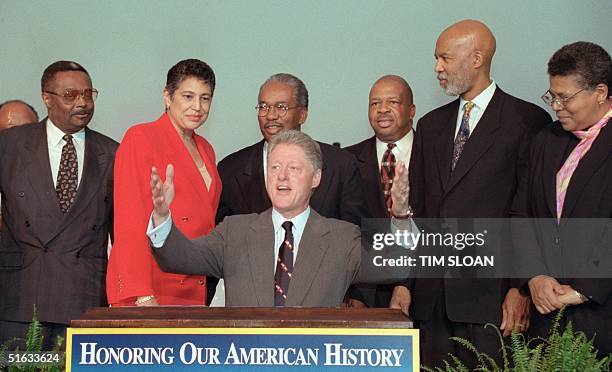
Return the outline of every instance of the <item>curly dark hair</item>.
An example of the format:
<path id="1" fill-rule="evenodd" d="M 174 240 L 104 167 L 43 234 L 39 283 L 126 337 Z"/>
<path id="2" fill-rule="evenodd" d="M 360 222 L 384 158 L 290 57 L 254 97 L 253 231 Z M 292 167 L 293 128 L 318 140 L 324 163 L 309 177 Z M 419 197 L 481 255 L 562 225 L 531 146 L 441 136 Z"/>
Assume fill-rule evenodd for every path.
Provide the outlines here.
<path id="1" fill-rule="evenodd" d="M 71 61 L 57 61 L 48 66 L 44 71 L 41 80 L 41 89 L 43 92 L 46 91 L 49 83 L 54 78 L 56 74 L 60 72 L 73 71 L 80 71 L 84 73 L 90 78 L 89 74 L 85 68 L 79 64 L 75 62 Z"/>
<path id="2" fill-rule="evenodd" d="M 170 69 L 167 74 L 166 89 L 171 96 L 172 96 L 182 81 L 189 77 L 196 77 L 211 87 L 211 92 L 214 93 L 215 85 L 215 74 L 211 67 L 206 63 L 197 59 L 187 59 L 179 62 Z"/>
<path id="3" fill-rule="evenodd" d="M 579 83 L 586 89 L 592 90 L 600 83 L 606 84 L 609 88 L 612 87 L 612 61 L 610 56 L 606 50 L 600 46 L 590 42 L 580 41 L 571 44 L 565 45 L 553 54 L 548 63 L 548 74 L 551 76 L 565 76 L 575 74 L 579 76 Z"/>

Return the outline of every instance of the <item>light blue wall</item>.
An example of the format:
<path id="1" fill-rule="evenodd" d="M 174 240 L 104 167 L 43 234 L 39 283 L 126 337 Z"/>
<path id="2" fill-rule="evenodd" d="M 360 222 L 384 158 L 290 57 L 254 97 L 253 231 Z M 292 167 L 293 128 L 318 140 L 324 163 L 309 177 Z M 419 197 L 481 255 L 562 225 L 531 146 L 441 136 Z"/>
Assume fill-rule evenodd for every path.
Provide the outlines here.
<path id="1" fill-rule="evenodd" d="M 202 58 L 214 67 L 218 80 L 211 116 L 200 132 L 213 143 L 219 158 L 260 139 L 254 108 L 259 86 L 269 75 L 278 72 L 290 72 L 302 78 L 311 92 L 311 109 L 304 130 L 323 142 L 341 141 L 344 146 L 372 135 L 367 118 L 367 97 L 371 84 L 381 75 L 391 73 L 403 75 L 413 87 L 418 118 L 433 108 L 449 101 L 438 86 L 433 73 L 433 51 L 436 38 L 445 27 L 463 18 L 476 18 L 487 23 L 497 37 L 498 50 L 494 61 L 493 76 L 503 89 L 527 100 L 541 104 L 539 97 L 547 88 L 546 63 L 551 54 L 562 45 L 579 40 L 593 41 L 612 51 L 610 24 L 612 0 L 586 1 L 553 0 L 527 1 L 371 1 L 146 1 L 142 0 L 106 1 L 32 1 L 0 0 L 0 101 L 11 98 L 22 98 L 32 103 L 44 115 L 39 83 L 43 69 L 54 60 L 71 59 L 83 64 L 90 72 L 95 86 L 100 92 L 92 127 L 119 140 L 131 124 L 156 119 L 163 107 L 161 94 L 168 68 L 182 58 Z"/>

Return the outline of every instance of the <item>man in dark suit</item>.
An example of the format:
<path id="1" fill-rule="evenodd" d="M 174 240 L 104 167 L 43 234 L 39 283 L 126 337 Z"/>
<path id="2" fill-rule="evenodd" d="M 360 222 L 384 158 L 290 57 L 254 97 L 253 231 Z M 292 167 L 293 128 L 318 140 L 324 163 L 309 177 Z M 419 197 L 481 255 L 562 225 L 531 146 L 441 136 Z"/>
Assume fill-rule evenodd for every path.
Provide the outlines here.
<path id="1" fill-rule="evenodd" d="M 434 110 L 419 120 L 410 165 L 410 203 L 416 218 L 507 218 L 517 185 L 517 173 L 524 166 L 530 139 L 550 120 L 550 116 L 541 108 L 506 94 L 490 79 L 490 68 L 496 46 L 494 36 L 485 25 L 478 21 L 466 20 L 450 26 L 438 38 L 435 51 L 437 77 L 443 90 L 449 95 L 459 95 L 459 99 Z M 498 324 L 507 335 L 514 329 L 523 331 L 528 319 L 528 298 L 521 295 L 510 279 L 417 279 L 407 281 L 407 286 L 393 294 L 405 311 L 410 307 L 410 312 L 421 331 L 422 362 L 427 365 L 437 365 L 452 352 L 473 367 L 475 363 L 474 355 L 448 339 L 451 335 L 469 339 L 482 351 L 498 357 L 499 341 L 493 329 L 483 329 L 486 323 Z"/>
<path id="2" fill-rule="evenodd" d="M 284 129 L 300 130 L 308 115 L 308 92 L 303 82 L 292 74 L 280 73 L 269 77 L 260 88 L 257 107 L 257 117 L 263 140 L 229 155 L 218 163 L 218 169 L 222 182 L 222 192 L 217 215 L 217 224 L 227 216 L 238 214 L 259 213 L 271 207 L 271 201 L 266 193 L 265 176 L 265 159 L 264 155 L 269 139 L 275 134 Z M 361 182 L 355 158 L 346 151 L 319 141 L 323 158 L 322 176 L 320 184 L 311 197 L 310 203 L 314 210 L 322 216 L 336 218 L 360 225 L 362 217 L 367 217 L 367 212 L 361 190 Z M 216 291 L 208 286 L 209 299 Z"/>
<path id="3" fill-rule="evenodd" d="M 357 280 L 361 259 L 360 233 L 357 226 L 340 220 L 322 217 L 310 205 L 310 197 L 322 178 L 322 157 L 319 145 L 307 135 L 295 130 L 285 130 L 272 137 L 268 145 L 266 189 L 273 207 L 259 214 L 229 216 L 209 234 L 190 242 L 171 222 L 169 207 L 174 195 L 172 165 L 168 166 L 166 180 L 163 184 L 156 170 L 152 171 L 151 181 L 154 209 L 148 233 L 154 247 L 153 252 L 161 268 L 166 271 L 173 272 L 205 274 L 225 278 L 227 288 L 225 294 L 226 306 L 287 306 L 334 307 L 340 304 L 349 285 Z M 407 199 L 396 199 L 399 203 L 393 208 L 407 208 Z M 406 171 L 402 183 L 407 184 Z"/>
<path id="4" fill-rule="evenodd" d="M 394 174 L 396 162 L 401 161 L 409 165 L 413 143 L 414 133 L 412 126 L 416 110 L 413 100 L 413 93 L 408 83 L 402 77 L 395 75 L 387 75 L 378 79 L 371 88 L 369 95 L 369 103 L 368 118 L 375 135 L 359 143 L 346 148 L 350 152 L 357 158 L 360 175 L 363 181 L 363 191 L 370 216 L 374 218 L 390 218 L 390 206 L 386 201 L 391 197 L 390 192 L 392 177 L 385 176 L 386 169 L 391 169 L 390 173 Z M 353 307 L 388 307 L 394 285 L 366 285 L 355 288 L 351 288 L 349 305 Z M 388 168 L 384 168 L 383 163 L 388 164 Z"/>
<path id="5" fill-rule="evenodd" d="M 48 110 L 48 117 L 38 123 L 9 129 L 0 133 L 0 191 L 2 195 L 2 213 L 4 220 L 0 250 L 0 344 L 15 337 L 24 338 L 36 307 L 36 313 L 43 326 L 44 350 L 50 350 L 58 335 L 65 335 L 66 325 L 87 307 L 106 306 L 105 276 L 107 261 L 107 246 L 109 234 L 112 227 L 114 154 L 118 144 L 110 138 L 86 128 L 94 113 L 94 101 L 97 95 L 87 71 L 76 62 L 58 61 L 47 67 L 42 76 L 42 98 Z"/>

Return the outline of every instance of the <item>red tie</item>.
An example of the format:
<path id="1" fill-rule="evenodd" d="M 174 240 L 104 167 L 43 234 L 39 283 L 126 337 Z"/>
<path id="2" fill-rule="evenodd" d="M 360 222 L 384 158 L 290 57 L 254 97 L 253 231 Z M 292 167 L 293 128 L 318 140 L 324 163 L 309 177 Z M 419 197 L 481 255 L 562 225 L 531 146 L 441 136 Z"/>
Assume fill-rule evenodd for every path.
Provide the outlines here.
<path id="1" fill-rule="evenodd" d="M 392 150 L 397 144 L 392 143 L 387 144 L 387 149 L 383 155 L 382 160 L 380 172 L 381 174 L 381 181 L 383 188 L 383 192 L 387 209 L 388 215 L 391 215 L 392 205 L 391 188 L 393 183 L 393 179 L 395 174 L 395 170 L 396 160 Z"/>
<path id="2" fill-rule="evenodd" d="M 286 221 L 281 225 L 285 230 L 285 237 L 283 242 L 280 247 L 279 251 L 274 279 L 275 279 L 275 306 L 284 306 L 287 298 L 288 290 L 293 268 L 293 246 L 294 242 L 293 238 L 292 229 L 293 225 L 291 221 Z"/>

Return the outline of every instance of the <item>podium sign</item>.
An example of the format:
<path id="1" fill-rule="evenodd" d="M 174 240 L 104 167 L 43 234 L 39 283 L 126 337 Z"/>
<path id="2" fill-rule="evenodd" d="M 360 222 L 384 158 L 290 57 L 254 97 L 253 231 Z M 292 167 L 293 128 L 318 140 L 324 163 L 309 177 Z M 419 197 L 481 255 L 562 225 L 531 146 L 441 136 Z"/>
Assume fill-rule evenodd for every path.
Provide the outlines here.
<path id="1" fill-rule="evenodd" d="M 69 329 L 67 349 L 67 371 L 177 371 L 193 371 L 203 369 L 214 371 L 285 371 L 291 370 L 308 371 L 351 371 L 357 368 L 361 371 L 418 371 L 418 330 L 388 329 L 258 328 L 142 328 L 138 329 Z"/>
<path id="2" fill-rule="evenodd" d="M 73 321 L 67 333 L 66 370 L 70 372 L 109 371 L 192 371 L 204 369 L 208 371 L 355 371 L 419 371 L 419 330 L 407 328 L 407 319 L 391 311 L 353 312 L 337 309 L 227 309 L 223 310 L 159 308 L 154 310 L 126 309 L 95 309 L 86 314 L 85 319 Z"/>

